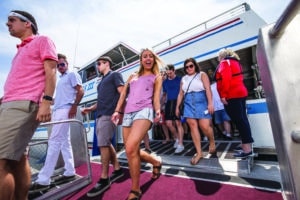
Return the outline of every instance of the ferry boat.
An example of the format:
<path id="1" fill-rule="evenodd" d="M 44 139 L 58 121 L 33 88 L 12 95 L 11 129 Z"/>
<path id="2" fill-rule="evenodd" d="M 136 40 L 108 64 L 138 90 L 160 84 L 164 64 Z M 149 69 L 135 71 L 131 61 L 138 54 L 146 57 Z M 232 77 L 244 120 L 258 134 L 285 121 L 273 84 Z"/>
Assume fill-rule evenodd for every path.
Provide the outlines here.
<path id="1" fill-rule="evenodd" d="M 175 66 L 177 75 L 183 75 L 183 63 L 186 58 L 191 57 L 195 58 L 202 70 L 209 74 L 214 71 L 217 66 L 217 52 L 223 48 L 230 48 L 237 52 L 241 59 L 244 78 L 249 94 L 247 101 L 247 112 L 251 127 L 254 140 L 253 148 L 255 153 L 246 159 L 237 159 L 233 157 L 234 150 L 240 143 L 239 136 L 235 137 L 231 140 L 226 140 L 214 126 L 216 142 L 217 156 L 211 156 L 208 152 L 208 145 L 207 141 L 202 141 L 202 148 L 205 158 L 193 167 L 189 161 L 195 152 L 192 141 L 187 134 L 184 140 L 185 151 L 175 155 L 172 143 L 162 144 L 163 137 L 158 125 L 149 132 L 152 153 L 160 157 L 163 163 L 162 177 L 154 183 L 150 184 L 147 177 L 151 172 L 151 167 L 143 162 L 141 179 L 143 194 L 143 199 L 171 199 L 175 198 L 218 199 L 300 199 L 300 190 L 296 187 L 300 182 L 298 174 L 300 167 L 296 154 L 299 150 L 300 132 L 297 128 L 299 116 L 299 93 L 296 88 L 299 79 L 296 75 L 299 70 L 293 64 L 300 60 L 294 53 L 290 53 L 290 49 L 299 50 L 300 46 L 297 40 L 300 2 L 295 0 L 291 2 L 276 24 L 268 24 L 252 10 L 248 4 L 244 3 L 233 8 L 186 31 L 153 46 L 154 51 L 167 63 Z M 32 171 L 33 181 L 43 165 L 43 158 L 46 154 L 47 146 L 47 138 L 53 124 L 58 123 L 70 123 L 73 150 L 77 175 L 76 180 L 62 185 L 53 185 L 47 192 L 30 195 L 28 199 L 90 199 L 85 194 L 98 181 L 101 164 L 99 155 L 95 156 L 89 148 L 93 144 L 95 112 L 85 116 L 78 114 L 77 118 L 58 122 L 43 123 L 37 130 L 30 145 L 29 159 Z M 108 56 L 112 58 L 113 64 L 113 70 L 119 71 L 125 80 L 139 68 L 139 52 L 124 43 L 120 42 L 95 58 L 78 71 L 82 78 L 85 91 L 81 106 L 86 107 L 95 103 L 97 96 L 96 88 L 101 79 L 96 67 L 96 59 L 101 56 Z M 129 189 L 130 178 L 127 171 L 125 178 L 113 184 L 110 189 L 95 199 L 126 199 Z M 115 145 L 118 150 L 118 158 L 123 168 L 128 169 L 126 154 L 123 149 L 122 130 L 120 125 L 116 130 Z M 54 177 L 62 173 L 63 162 L 61 158 L 57 164 Z M 290 70 L 283 70 L 281 66 L 288 66 Z M 160 184 L 164 184 L 167 189 L 165 191 Z M 292 110 L 288 111 L 289 105 L 293 105 Z M 285 102 L 287 97 L 290 103 Z"/>

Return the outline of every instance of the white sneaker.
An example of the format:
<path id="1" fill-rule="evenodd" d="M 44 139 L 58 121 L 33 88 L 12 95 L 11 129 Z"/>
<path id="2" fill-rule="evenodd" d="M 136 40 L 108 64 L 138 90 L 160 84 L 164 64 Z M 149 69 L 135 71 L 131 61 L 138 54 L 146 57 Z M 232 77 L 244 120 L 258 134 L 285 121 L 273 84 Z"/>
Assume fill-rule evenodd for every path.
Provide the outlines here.
<path id="1" fill-rule="evenodd" d="M 176 155 L 177 153 L 181 153 L 184 149 L 184 146 L 182 145 L 178 145 L 175 151 Z"/>
<path id="2" fill-rule="evenodd" d="M 173 147 L 176 148 L 178 147 L 178 139 L 176 139 L 176 140 Z"/>

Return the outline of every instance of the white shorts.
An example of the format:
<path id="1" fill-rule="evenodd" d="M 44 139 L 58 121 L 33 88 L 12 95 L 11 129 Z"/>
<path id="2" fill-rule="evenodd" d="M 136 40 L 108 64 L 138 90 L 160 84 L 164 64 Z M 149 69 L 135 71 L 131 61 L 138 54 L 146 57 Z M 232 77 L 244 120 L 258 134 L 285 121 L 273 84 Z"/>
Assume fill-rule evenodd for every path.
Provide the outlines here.
<path id="1" fill-rule="evenodd" d="M 132 126 L 133 122 L 134 121 L 140 119 L 146 119 L 153 123 L 153 117 L 154 115 L 153 108 L 143 108 L 142 110 L 134 112 L 124 114 L 122 126 L 124 127 L 128 127 Z"/>

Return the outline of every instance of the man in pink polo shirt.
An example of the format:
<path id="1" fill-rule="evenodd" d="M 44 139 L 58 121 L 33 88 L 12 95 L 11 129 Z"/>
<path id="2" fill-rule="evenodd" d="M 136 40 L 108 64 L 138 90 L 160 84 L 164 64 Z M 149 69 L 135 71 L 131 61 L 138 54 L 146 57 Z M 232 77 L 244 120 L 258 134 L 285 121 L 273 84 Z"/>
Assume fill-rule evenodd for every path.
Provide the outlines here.
<path id="1" fill-rule="evenodd" d="M 4 86 L 4 95 L 0 100 L 0 172 L 0 199 L 15 199 L 26 200 L 31 178 L 30 169 L 26 155 L 26 148 L 40 122 L 45 122 L 50 121 L 51 117 L 50 107 L 52 100 L 52 96 L 55 89 L 56 75 L 57 55 L 54 43 L 48 37 L 37 35 L 38 29 L 36 21 L 32 15 L 24 11 L 14 10 L 9 13 L 8 20 L 6 24 L 11 35 L 20 39 L 22 44 L 17 45 L 17 53 L 13 59 L 11 68 Z"/>

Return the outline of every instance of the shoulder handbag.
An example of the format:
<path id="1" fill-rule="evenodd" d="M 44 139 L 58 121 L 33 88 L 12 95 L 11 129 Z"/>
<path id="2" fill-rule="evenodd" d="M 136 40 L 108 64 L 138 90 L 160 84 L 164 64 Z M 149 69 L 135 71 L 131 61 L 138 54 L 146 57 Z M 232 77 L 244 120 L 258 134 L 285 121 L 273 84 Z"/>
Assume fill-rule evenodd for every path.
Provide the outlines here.
<path id="1" fill-rule="evenodd" d="M 191 83 L 198 74 L 197 72 L 196 74 L 189 83 L 188 88 L 187 86 L 187 91 L 185 93 L 183 97 L 180 105 L 179 108 L 181 115 L 183 115 L 184 107 L 184 103 L 186 94 L 187 94 Z"/>

